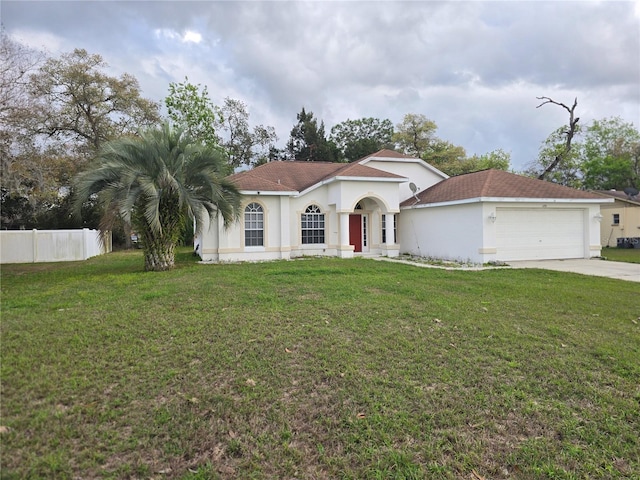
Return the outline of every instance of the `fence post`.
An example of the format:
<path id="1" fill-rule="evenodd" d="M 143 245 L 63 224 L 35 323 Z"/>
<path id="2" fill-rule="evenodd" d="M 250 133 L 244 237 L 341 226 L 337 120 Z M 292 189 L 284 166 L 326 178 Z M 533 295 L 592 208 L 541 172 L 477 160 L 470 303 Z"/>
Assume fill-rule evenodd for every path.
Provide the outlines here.
<path id="1" fill-rule="evenodd" d="M 33 263 L 37 263 L 37 229 L 33 229 L 32 232 L 32 251 Z"/>
<path id="2" fill-rule="evenodd" d="M 82 232 L 83 232 L 82 236 L 83 240 L 82 245 L 83 243 L 83 248 L 82 252 L 83 256 L 82 260 L 86 260 L 87 258 L 87 252 L 88 232 L 89 232 L 88 228 L 83 228 Z"/>

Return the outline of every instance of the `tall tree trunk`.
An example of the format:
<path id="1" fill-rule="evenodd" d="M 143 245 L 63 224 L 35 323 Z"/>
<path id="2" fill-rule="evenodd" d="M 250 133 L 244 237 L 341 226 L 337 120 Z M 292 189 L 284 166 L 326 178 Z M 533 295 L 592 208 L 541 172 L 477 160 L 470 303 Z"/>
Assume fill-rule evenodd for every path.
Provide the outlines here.
<path id="1" fill-rule="evenodd" d="M 574 117 L 575 109 L 577 105 L 577 96 L 571 108 L 564 104 L 556 101 L 548 97 L 536 97 L 540 100 L 544 100 L 541 104 L 536 107 L 537 108 L 549 103 L 560 106 L 569 112 L 569 126 L 568 130 L 564 132 L 566 137 L 564 150 L 556 156 L 549 166 L 538 176 L 538 179 L 544 180 L 546 176 L 554 170 L 557 166 L 569 153 L 572 147 L 571 143 L 577 129 L 577 124 L 580 118 Z"/>
<path id="2" fill-rule="evenodd" d="M 149 223 L 139 209 L 134 215 L 137 226 L 138 224 L 139 234 L 142 234 L 142 243 L 145 259 L 145 271 L 165 271 L 173 268 L 175 264 L 175 249 L 184 228 L 184 219 L 181 215 L 176 196 L 167 195 L 160 198 L 159 215 L 160 229 L 154 231 Z"/>
<path id="3" fill-rule="evenodd" d="M 172 269 L 175 264 L 175 243 L 161 239 L 157 239 L 149 245 L 143 244 L 145 261 L 145 271 L 164 271 Z"/>

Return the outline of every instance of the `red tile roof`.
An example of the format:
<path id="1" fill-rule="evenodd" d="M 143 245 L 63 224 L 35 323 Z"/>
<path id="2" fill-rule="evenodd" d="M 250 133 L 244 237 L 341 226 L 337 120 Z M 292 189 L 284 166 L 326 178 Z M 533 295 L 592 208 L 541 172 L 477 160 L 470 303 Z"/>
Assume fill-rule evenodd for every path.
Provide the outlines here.
<path id="1" fill-rule="evenodd" d="M 302 191 L 322 181 L 337 177 L 393 178 L 400 180 L 404 177 L 355 163 L 346 164 L 342 163 L 286 161 L 277 161 L 264 164 L 251 170 L 238 173 L 229 177 L 232 182 L 241 190 L 259 191 L 290 192 Z"/>
<path id="2" fill-rule="evenodd" d="M 593 193 L 574 189 L 549 182 L 535 179 L 499 170 L 491 169 L 452 177 L 436 184 L 418 194 L 419 202 L 414 197 L 404 201 L 401 206 L 420 205 L 456 201 L 481 197 L 504 198 L 572 199 L 579 199 L 602 200 L 601 196 Z"/>

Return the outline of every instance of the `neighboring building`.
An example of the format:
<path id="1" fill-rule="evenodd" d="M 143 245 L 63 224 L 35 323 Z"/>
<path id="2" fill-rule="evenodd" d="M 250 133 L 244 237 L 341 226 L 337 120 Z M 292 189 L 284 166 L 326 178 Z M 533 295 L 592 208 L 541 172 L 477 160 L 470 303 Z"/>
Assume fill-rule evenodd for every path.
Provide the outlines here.
<path id="1" fill-rule="evenodd" d="M 612 190 L 607 191 L 597 191 L 597 193 L 606 198 L 614 199 L 613 203 L 603 204 L 601 208 L 602 219 L 601 224 L 601 245 L 607 247 L 616 247 L 618 243 L 618 238 L 640 238 L 640 195 L 632 196 L 620 191 Z"/>
<path id="2" fill-rule="evenodd" d="M 600 227 L 598 221 L 601 203 L 613 202 L 599 195 L 495 170 L 482 171 L 450 178 L 422 160 L 389 150 L 382 150 L 356 162 L 348 164 L 313 162 L 273 162 L 230 176 L 243 195 L 241 220 L 225 230 L 220 218 L 211 225 L 205 218 L 201 234 L 196 239 L 196 248 L 203 261 L 253 261 L 321 255 L 349 258 L 355 255 L 379 255 L 393 257 L 403 253 L 479 263 L 514 260 L 556 258 L 588 258 L 600 255 Z"/>

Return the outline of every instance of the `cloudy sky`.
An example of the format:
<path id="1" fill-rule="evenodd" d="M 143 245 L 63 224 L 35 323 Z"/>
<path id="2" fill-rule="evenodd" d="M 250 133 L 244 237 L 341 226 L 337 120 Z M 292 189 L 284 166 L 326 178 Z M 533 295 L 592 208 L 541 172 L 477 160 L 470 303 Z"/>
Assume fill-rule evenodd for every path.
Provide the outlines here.
<path id="1" fill-rule="evenodd" d="M 569 121 L 567 112 L 551 104 L 537 109 L 539 95 L 569 104 L 578 97 L 577 113 L 584 125 L 591 120 L 617 116 L 640 126 L 640 1 L 325 1 L 313 2 L 245 1 L 21 1 L 1 0 L 1 20 L 6 32 L 17 40 L 56 54 L 79 48 L 103 55 L 113 74 L 131 73 L 138 78 L 144 96 L 161 102 L 167 94 L 169 83 L 185 80 L 207 86 L 213 102 L 221 105 L 225 96 L 242 100 L 248 105 L 251 122 L 274 126 L 283 146 L 302 106 L 324 122 L 328 134 L 332 126 L 347 119 L 374 117 L 399 123 L 406 113 L 419 113 L 436 122 L 438 137 L 464 147 L 469 155 L 485 153 L 500 148 L 512 154 L 512 167 L 519 170 L 536 157 L 540 145 L 552 131 Z"/>

